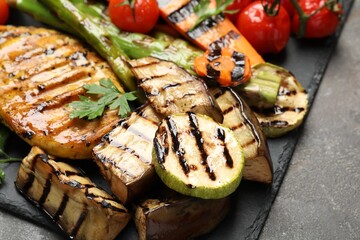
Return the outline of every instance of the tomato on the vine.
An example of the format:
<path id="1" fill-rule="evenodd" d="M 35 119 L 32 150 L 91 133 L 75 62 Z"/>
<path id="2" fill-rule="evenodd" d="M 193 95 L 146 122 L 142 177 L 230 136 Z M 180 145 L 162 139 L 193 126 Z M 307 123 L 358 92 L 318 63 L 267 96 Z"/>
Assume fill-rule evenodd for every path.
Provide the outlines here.
<path id="1" fill-rule="evenodd" d="M 341 4 L 337 3 L 333 4 L 333 1 L 325 0 L 299 0 L 299 4 L 301 8 L 308 17 L 308 20 L 300 18 L 298 13 L 295 13 L 292 22 L 292 31 L 300 37 L 311 38 L 320 38 L 328 36 L 334 33 L 336 30 L 340 20 L 340 16 L 342 13 L 342 8 Z M 303 24 L 303 29 L 301 25 L 301 24 Z"/>
<path id="2" fill-rule="evenodd" d="M 291 31 L 291 27 L 290 18 L 284 7 L 280 5 L 277 6 L 278 10 L 277 14 L 273 16 L 268 15 L 263 6 L 262 1 L 255 1 L 246 7 L 240 14 L 237 23 L 237 27 L 241 33 L 260 54 L 273 53 L 277 53 L 281 51 L 286 45 L 289 39 Z"/>
<path id="3" fill-rule="evenodd" d="M 158 19 L 159 15 L 159 8 L 156 0 L 110 0 L 109 5 L 109 14 L 112 21 L 116 26 L 125 31 L 144 33 L 149 32 L 155 25 Z"/>
<path id="4" fill-rule="evenodd" d="M 9 8 L 7 4 L 6 0 L 0 0 L 0 25 L 4 25 L 7 21 L 9 17 Z"/>
<path id="5" fill-rule="evenodd" d="M 295 11 L 294 5 L 292 4 L 291 0 L 281 0 L 281 5 L 285 8 L 288 13 L 290 17 L 290 18 L 294 15 Z"/>
<path id="6" fill-rule="evenodd" d="M 234 10 L 238 10 L 236 11 L 238 12 L 231 14 L 226 13 L 225 16 L 229 18 L 234 24 L 236 24 L 238 17 L 241 11 L 248 5 L 253 1 L 251 0 L 234 0 L 232 4 L 231 4 L 225 9 L 230 11 Z"/>

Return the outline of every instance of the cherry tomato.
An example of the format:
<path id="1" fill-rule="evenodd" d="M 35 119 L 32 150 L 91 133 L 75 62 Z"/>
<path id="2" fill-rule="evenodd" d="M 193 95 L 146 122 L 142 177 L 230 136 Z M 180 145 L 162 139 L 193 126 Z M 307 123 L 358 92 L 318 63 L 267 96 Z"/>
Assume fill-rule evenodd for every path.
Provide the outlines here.
<path id="1" fill-rule="evenodd" d="M 274 16 L 270 16 L 265 12 L 261 1 L 255 1 L 246 7 L 240 14 L 237 23 L 237 27 L 239 30 L 250 43 L 260 54 L 273 53 L 277 53 L 281 51 L 286 45 L 290 36 L 291 31 L 291 27 L 290 18 L 284 7 L 280 5 L 278 14 Z"/>
<path id="2" fill-rule="evenodd" d="M 291 18 L 294 14 L 295 13 L 295 9 L 291 1 L 292 0 L 281 0 L 281 5 L 285 8 L 288 13 L 290 17 Z"/>
<path id="3" fill-rule="evenodd" d="M 125 31 L 145 33 L 151 30 L 155 25 L 158 19 L 159 13 L 159 8 L 156 0 L 135 0 L 134 8 L 134 9 L 131 8 L 130 4 L 126 4 L 127 0 L 110 0 L 109 5 L 109 14 L 112 21 L 116 26 Z"/>
<path id="4" fill-rule="evenodd" d="M 328 7 L 322 7 L 326 2 L 326 0 L 299 0 L 299 4 L 305 14 L 309 15 L 321 7 L 322 8 L 308 19 L 305 26 L 305 31 L 304 35 L 299 37 L 312 38 L 320 38 L 328 36 L 332 34 L 336 31 L 337 27 L 339 24 L 339 18 L 342 12 L 342 6 L 339 4 L 335 4 L 333 9 L 329 9 Z M 300 20 L 299 16 L 296 12 L 292 21 L 292 31 L 297 34 L 299 30 L 300 26 Z"/>
<path id="5" fill-rule="evenodd" d="M 6 0 L 0 0 L 0 25 L 4 25 L 7 21 L 9 16 L 9 8 L 7 4 Z"/>
<path id="6" fill-rule="evenodd" d="M 253 1 L 251 0 L 234 0 L 232 4 L 231 4 L 225 9 L 228 10 L 239 10 L 236 13 L 232 14 L 225 14 L 225 16 L 231 20 L 235 25 L 241 11 L 248 5 Z"/>

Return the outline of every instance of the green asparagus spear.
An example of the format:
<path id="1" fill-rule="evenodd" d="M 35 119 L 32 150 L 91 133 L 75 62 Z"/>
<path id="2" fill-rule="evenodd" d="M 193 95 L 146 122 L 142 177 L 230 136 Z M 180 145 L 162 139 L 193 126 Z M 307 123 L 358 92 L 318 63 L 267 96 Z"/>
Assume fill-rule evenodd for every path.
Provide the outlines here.
<path id="1" fill-rule="evenodd" d="M 43 3 L 56 13 L 66 24 L 71 26 L 104 58 L 108 61 L 113 70 L 120 80 L 123 85 L 127 90 L 134 91 L 137 89 L 135 80 L 126 62 L 128 58 L 121 48 L 118 47 L 114 40 L 114 35 L 112 35 L 112 29 L 99 25 L 97 21 L 90 16 L 98 13 L 91 8 L 81 8 L 76 4 L 84 1 L 83 0 L 79 1 L 57 0 L 52 0 L 50 1 L 43 1 Z"/>

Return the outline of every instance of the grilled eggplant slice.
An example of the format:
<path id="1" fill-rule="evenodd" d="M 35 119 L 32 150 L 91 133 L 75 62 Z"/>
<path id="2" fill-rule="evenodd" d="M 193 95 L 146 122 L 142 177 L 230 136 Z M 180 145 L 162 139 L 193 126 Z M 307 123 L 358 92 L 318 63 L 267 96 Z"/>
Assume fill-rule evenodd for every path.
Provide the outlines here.
<path id="1" fill-rule="evenodd" d="M 244 159 L 241 147 L 232 131 L 218 123 L 209 117 L 189 112 L 185 113 L 175 114 L 167 117 L 161 122 L 154 138 L 154 161 L 155 169 L 161 180 L 170 188 L 185 195 L 209 199 L 216 199 L 225 197 L 234 192 L 240 183 L 244 164 Z"/>
<path id="2" fill-rule="evenodd" d="M 47 154 L 38 147 L 33 147 L 30 152 L 23 160 L 20 166 L 15 184 L 18 190 L 31 201 L 46 212 L 60 227 L 71 239 L 114 239 L 130 220 L 130 215 L 127 209 L 120 203 L 105 192 L 97 187 L 78 170 L 63 162 L 58 162 L 51 156 Z"/>
<path id="3" fill-rule="evenodd" d="M 176 240 L 191 239 L 209 232 L 215 228 L 223 219 L 229 211 L 231 204 L 230 198 L 228 197 L 220 199 L 203 199 L 190 197 L 163 190 L 163 193 L 159 195 L 145 199 L 135 204 L 135 213 L 134 220 L 136 225 L 140 240 L 153 239 L 162 240 L 171 239 Z"/>
<path id="4" fill-rule="evenodd" d="M 221 123 L 223 118 L 220 110 L 213 98 L 209 93 L 205 84 L 202 80 L 193 76 L 182 68 L 177 66 L 175 63 L 167 61 L 161 61 L 158 59 L 150 57 L 129 61 L 129 63 L 135 76 L 138 80 L 139 87 L 144 90 L 146 96 L 155 110 L 165 116 L 168 116 L 177 113 L 184 113 L 189 111 L 209 116 L 213 118 L 216 121 Z"/>
<path id="5" fill-rule="evenodd" d="M 93 154 L 95 161 L 99 167 L 103 176 L 108 182 L 112 191 L 122 202 L 126 203 L 137 197 L 138 195 L 143 194 L 150 184 L 154 182 L 155 172 L 152 161 L 153 138 L 158 127 L 161 117 L 152 109 L 150 105 L 146 105 L 131 114 L 128 118 L 121 121 L 117 127 L 104 136 L 102 142 L 93 148 Z"/>
<path id="6" fill-rule="evenodd" d="M 266 64 L 259 64 L 253 67 L 253 74 L 263 71 L 270 72 L 268 73 L 274 72 L 276 75 L 281 77 L 281 81 L 280 86 L 275 104 L 270 107 L 257 106 L 254 101 L 250 101 L 251 97 L 242 94 L 248 102 L 255 114 L 263 129 L 265 136 L 272 138 L 281 136 L 295 129 L 301 125 L 308 110 L 308 96 L 306 91 L 296 79 L 293 74 L 285 69 L 277 66 Z"/>
<path id="7" fill-rule="evenodd" d="M 24 140 L 31 145 L 40 147 L 50 154 L 59 157 L 74 159 L 91 159 L 91 150 L 100 140 L 103 135 L 112 129 L 119 120 L 116 111 L 107 111 L 103 117 L 92 121 L 69 118 L 70 107 L 68 105 L 71 101 L 78 100 L 78 95 L 82 95 L 87 91 L 83 88 L 83 84 L 91 84 L 98 83 L 101 78 L 110 79 L 121 90 L 116 78 L 107 63 L 90 50 L 83 47 L 81 43 L 70 37 L 55 31 L 41 28 L 24 27 L 0 26 L 0 117 L 7 126 Z"/>
<path id="8" fill-rule="evenodd" d="M 243 172 L 243 178 L 247 180 L 255 181 L 267 184 L 271 184 L 273 175 L 272 162 L 266 140 L 261 127 L 256 117 L 244 100 L 239 97 L 231 88 L 213 88 L 209 90 L 214 96 L 223 113 L 224 117 L 223 125 L 231 129 L 234 133 L 243 150 L 245 160 L 245 164 Z"/>

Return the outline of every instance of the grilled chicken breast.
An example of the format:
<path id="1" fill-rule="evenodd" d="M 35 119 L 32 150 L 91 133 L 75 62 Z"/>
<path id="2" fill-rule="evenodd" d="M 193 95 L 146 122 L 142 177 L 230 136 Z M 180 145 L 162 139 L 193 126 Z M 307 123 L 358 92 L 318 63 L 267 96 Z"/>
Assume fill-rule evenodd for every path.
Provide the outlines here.
<path id="1" fill-rule="evenodd" d="M 103 78 L 112 80 L 120 90 L 122 90 L 108 64 L 90 50 L 84 47 L 79 41 L 55 31 L 41 28 L 24 27 L 0 26 L 0 117 L 3 123 L 31 145 L 40 147 L 50 154 L 55 156 L 74 159 L 85 159 L 91 157 L 91 150 L 100 140 L 103 135 L 112 129 L 119 119 L 114 111 L 107 111 L 102 118 L 91 121 L 69 118 L 70 109 L 68 105 L 71 101 L 78 100 L 78 95 L 83 95 L 86 91 L 82 85 L 97 83 Z"/>
<path id="2" fill-rule="evenodd" d="M 144 193 L 154 180 L 155 176 L 155 172 L 152 160 L 153 139 L 161 118 L 149 105 L 145 105 L 134 112 L 126 119 L 122 120 L 112 131 L 105 135 L 101 143 L 94 147 L 93 152 L 95 161 L 99 167 L 102 174 L 109 184 L 112 191 L 122 202 L 126 203 Z"/>
<path id="3" fill-rule="evenodd" d="M 168 116 L 177 113 L 184 113 L 189 111 L 209 116 L 213 118 L 216 121 L 221 123 L 223 119 L 220 109 L 208 91 L 204 82 L 200 79 L 193 76 L 183 69 L 179 67 L 173 62 L 165 61 L 150 57 L 129 61 L 135 76 L 138 80 L 139 87 L 143 89 L 154 110 L 165 116 Z"/>
<path id="4" fill-rule="evenodd" d="M 51 156 L 47 154 L 38 147 L 33 147 L 30 152 L 23 160 L 20 166 L 15 184 L 18 190 L 31 201 L 46 212 L 60 227 L 71 239 L 84 239 L 99 240 L 114 239 L 130 220 L 130 215 L 127 209 L 119 202 L 102 190 L 98 188 L 78 170 L 63 162 L 58 162 Z"/>

